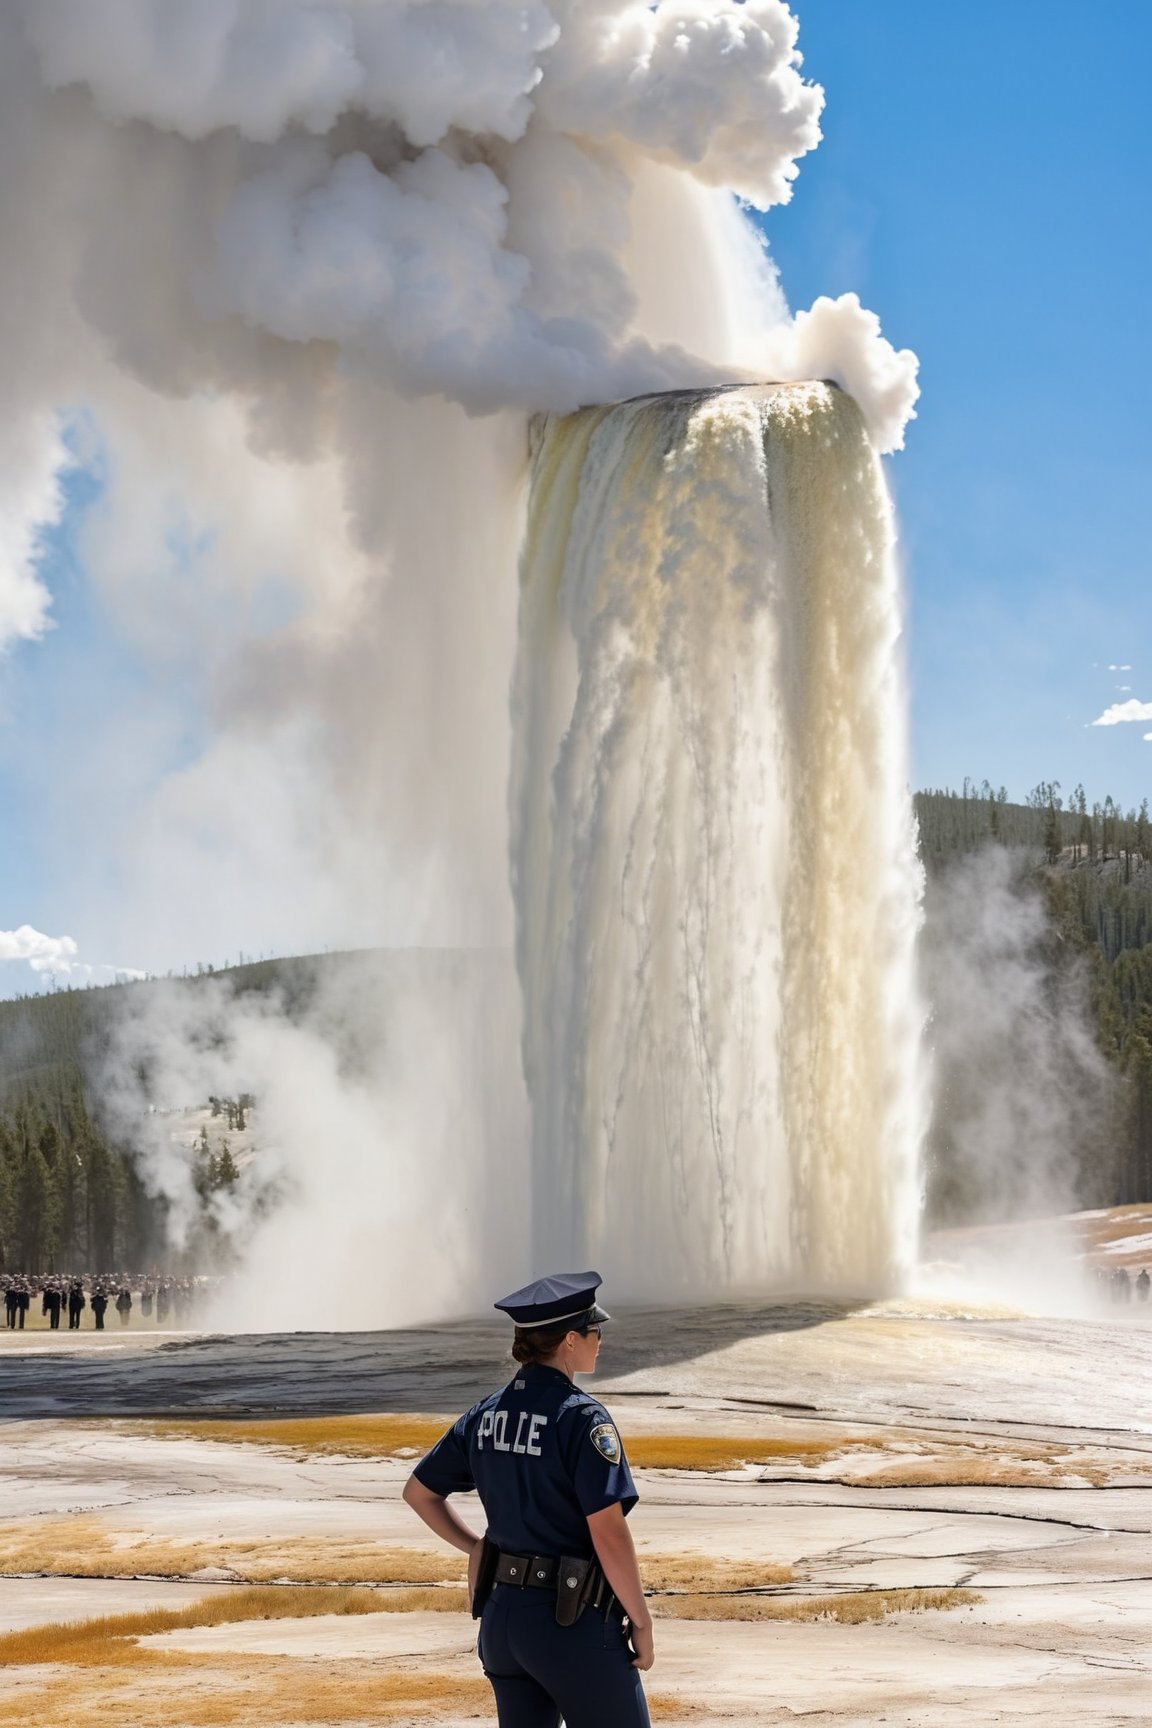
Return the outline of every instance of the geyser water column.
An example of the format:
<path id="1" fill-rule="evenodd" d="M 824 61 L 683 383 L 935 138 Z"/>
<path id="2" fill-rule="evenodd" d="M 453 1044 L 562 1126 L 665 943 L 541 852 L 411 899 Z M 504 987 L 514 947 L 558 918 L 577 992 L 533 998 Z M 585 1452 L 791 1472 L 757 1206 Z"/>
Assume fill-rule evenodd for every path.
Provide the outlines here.
<path id="1" fill-rule="evenodd" d="M 602 1263 L 618 1291 L 651 1296 L 789 1288 L 875 1292 L 897 1287 L 916 1250 L 921 1016 L 913 963 L 921 890 L 907 780 L 899 582 L 890 498 L 855 402 L 832 385 L 808 383 L 660 394 L 536 422 L 513 701 L 512 867 L 523 1012 L 523 1059 L 531 1106 L 534 1256 L 538 1265 Z"/>

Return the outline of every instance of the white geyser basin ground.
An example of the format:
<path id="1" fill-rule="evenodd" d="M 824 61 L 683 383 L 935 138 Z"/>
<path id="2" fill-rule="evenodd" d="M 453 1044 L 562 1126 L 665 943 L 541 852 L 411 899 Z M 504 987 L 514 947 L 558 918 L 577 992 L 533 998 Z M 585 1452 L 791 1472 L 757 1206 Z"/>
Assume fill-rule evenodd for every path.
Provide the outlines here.
<path id="1" fill-rule="evenodd" d="M 877 1624 L 677 1620 L 674 1598 L 658 1598 L 657 1665 L 650 1679 L 665 1719 L 705 1723 L 869 1725 L 1113 1724 L 1144 1721 L 1152 1682 L 1152 1314 L 1137 1303 L 1071 1322 L 953 1303 L 894 1301 L 857 1309 L 816 1302 L 624 1310 L 607 1334 L 597 1385 L 626 1437 L 721 1434 L 735 1441 L 734 1465 L 718 1471 L 643 1468 L 633 1525 L 643 1560 L 678 1554 L 792 1566 L 786 1599 L 897 1589 L 971 1588 L 980 1600 L 942 1611 L 892 1614 Z M 6 1422 L 0 1480 L 0 1538 L 80 1512 L 118 1542 L 194 1543 L 224 1581 L 0 1578 L 0 1629 L 149 1605 L 178 1605 L 228 1584 L 230 1544 L 363 1542 L 422 1547 L 426 1538 L 398 1497 L 411 1460 L 307 1456 L 250 1444 L 220 1444 L 121 1420 L 69 1423 L 62 1412 L 265 1413 L 380 1409 L 449 1413 L 501 1377 L 507 1340 L 501 1323 L 487 1318 L 406 1332 L 245 1338 L 0 1334 Z M 379 1614 L 234 1624 L 164 1635 L 163 1643 L 207 1664 L 229 1653 L 347 1665 L 348 1674 L 475 1675 L 474 1626 L 462 1614 Z M 123 1675 L 125 1719 L 147 1719 L 146 1676 Z M 771 1439 L 776 1453 L 767 1464 L 740 1465 L 738 1449 Z M 31 1706 L 44 1671 L 7 1669 Z M 404 1722 L 462 1720 L 433 1703 Z"/>

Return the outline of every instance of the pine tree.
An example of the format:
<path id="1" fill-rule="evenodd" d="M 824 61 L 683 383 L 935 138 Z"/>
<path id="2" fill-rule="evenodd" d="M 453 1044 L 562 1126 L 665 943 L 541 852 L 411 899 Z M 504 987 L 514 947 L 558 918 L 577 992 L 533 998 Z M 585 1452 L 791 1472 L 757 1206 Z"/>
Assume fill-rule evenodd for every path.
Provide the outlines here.
<path id="1" fill-rule="evenodd" d="M 1056 865 L 1063 851 L 1062 838 L 1057 810 L 1054 802 L 1050 801 L 1047 807 L 1044 831 L 1044 847 L 1046 859 L 1049 865 Z"/>

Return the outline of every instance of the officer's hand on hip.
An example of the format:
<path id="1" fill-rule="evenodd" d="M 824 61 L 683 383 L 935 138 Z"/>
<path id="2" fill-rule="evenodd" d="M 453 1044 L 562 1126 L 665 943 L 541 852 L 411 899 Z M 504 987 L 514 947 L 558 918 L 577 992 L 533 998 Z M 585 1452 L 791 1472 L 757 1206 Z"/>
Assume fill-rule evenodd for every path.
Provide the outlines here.
<path id="1" fill-rule="evenodd" d="M 483 1552 L 483 1542 L 482 1538 L 477 1538 L 469 1554 L 467 1570 L 468 1588 L 468 1597 L 470 1605 L 474 1600 L 476 1593 L 478 1574 Z"/>
<path id="2" fill-rule="evenodd" d="M 641 1628 L 630 1624 L 629 1639 L 635 1653 L 633 1666 L 639 1670 L 644 1671 L 650 1670 L 654 1662 L 654 1641 L 652 1622 Z"/>

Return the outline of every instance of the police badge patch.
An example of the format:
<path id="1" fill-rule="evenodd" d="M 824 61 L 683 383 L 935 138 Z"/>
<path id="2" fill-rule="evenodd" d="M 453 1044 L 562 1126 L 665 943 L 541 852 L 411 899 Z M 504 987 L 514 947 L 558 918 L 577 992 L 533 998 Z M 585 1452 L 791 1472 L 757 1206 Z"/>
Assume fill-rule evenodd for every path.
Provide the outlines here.
<path id="1" fill-rule="evenodd" d="M 621 1443 L 617 1432 L 612 1422 L 600 1422 L 590 1430 L 591 1442 L 607 1461 L 613 1464 L 619 1464 L 621 1457 Z"/>

